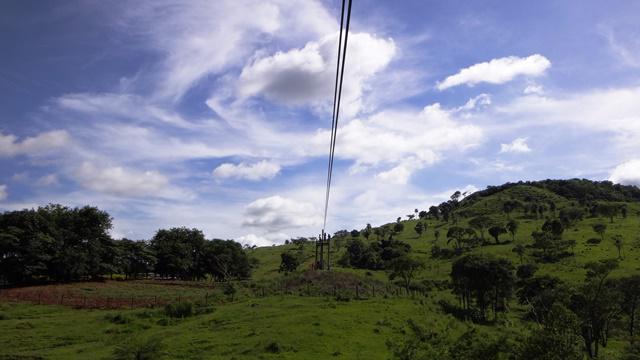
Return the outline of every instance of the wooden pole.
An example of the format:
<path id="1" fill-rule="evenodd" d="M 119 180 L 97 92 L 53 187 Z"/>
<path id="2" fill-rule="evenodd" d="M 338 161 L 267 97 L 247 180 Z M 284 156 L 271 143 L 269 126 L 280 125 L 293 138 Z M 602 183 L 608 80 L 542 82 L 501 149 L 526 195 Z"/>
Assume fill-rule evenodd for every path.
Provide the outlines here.
<path id="1" fill-rule="evenodd" d="M 331 240 L 331 236 L 327 234 L 327 249 L 328 247 L 327 254 L 327 270 L 330 270 L 331 268 L 331 244 L 330 246 Z"/>

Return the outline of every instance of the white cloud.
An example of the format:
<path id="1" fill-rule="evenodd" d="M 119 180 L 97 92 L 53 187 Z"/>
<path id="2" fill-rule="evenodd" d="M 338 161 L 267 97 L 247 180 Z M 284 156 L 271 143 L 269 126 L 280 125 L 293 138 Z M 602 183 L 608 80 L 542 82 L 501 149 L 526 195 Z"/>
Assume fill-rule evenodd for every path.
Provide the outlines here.
<path id="1" fill-rule="evenodd" d="M 544 89 L 543 86 L 536 84 L 528 84 L 523 91 L 523 93 L 527 95 L 532 94 L 541 95 L 544 93 Z"/>
<path id="2" fill-rule="evenodd" d="M 491 105 L 491 96 L 487 94 L 483 93 L 479 95 L 469 99 L 466 104 L 456 109 L 459 111 L 470 111 L 479 108 L 485 107 Z"/>
<path id="3" fill-rule="evenodd" d="M 239 64 L 258 47 L 275 39 L 284 39 L 292 41 L 325 35 L 330 28 L 333 32 L 337 27 L 336 21 L 318 0 L 247 0 L 243 1 L 229 0 L 196 0 L 187 2 L 172 0 L 158 0 L 147 2 L 133 2 L 120 22 L 128 32 L 140 35 L 146 45 L 164 54 L 166 58 L 161 67 L 153 72 L 159 74 L 158 96 L 178 99 L 206 75 L 220 73 Z"/>
<path id="4" fill-rule="evenodd" d="M 637 30 L 637 26 L 616 32 L 614 29 L 604 25 L 600 25 L 599 28 L 601 35 L 607 39 L 610 48 L 614 55 L 624 64 L 628 66 L 637 68 L 640 67 L 640 41 L 638 37 L 640 34 Z"/>
<path id="5" fill-rule="evenodd" d="M 292 238 L 288 235 L 283 233 L 271 233 L 263 235 L 257 235 L 252 233 L 243 236 L 237 237 L 235 240 L 243 244 L 250 246 L 254 246 L 261 247 L 270 246 L 276 244 L 282 244 L 286 240 Z"/>
<path id="6" fill-rule="evenodd" d="M 224 179 L 232 178 L 237 179 L 245 179 L 253 181 L 256 181 L 264 179 L 270 179 L 276 176 L 280 172 L 281 166 L 275 163 L 264 160 L 253 164 L 241 163 L 237 165 L 229 163 L 225 163 L 220 165 L 214 170 L 212 174 L 215 178 Z"/>
<path id="7" fill-rule="evenodd" d="M 392 180 L 397 183 L 405 183 L 412 172 L 433 164 L 440 160 L 444 153 L 463 151 L 479 144 L 484 138 L 482 129 L 477 126 L 463 123 L 454 117 L 455 112 L 444 109 L 437 103 L 426 107 L 421 111 L 384 111 L 373 115 L 366 119 L 356 119 L 339 128 L 337 138 L 336 157 L 355 161 L 354 167 L 361 172 L 370 167 L 391 166 L 392 170 L 383 171 L 377 176 L 383 180 Z M 329 137 L 328 129 L 316 134 L 316 143 Z"/>
<path id="8" fill-rule="evenodd" d="M 86 93 L 76 93 L 74 94 L 67 94 L 55 99 L 54 102 L 62 109 L 71 110 L 96 117 L 98 121 L 104 121 L 107 116 L 113 121 L 114 119 L 140 122 L 163 123 L 179 127 L 192 128 L 195 126 L 182 118 L 179 114 L 165 109 L 140 96 L 129 94 L 105 93 L 94 94 Z"/>
<path id="9" fill-rule="evenodd" d="M 308 104 L 326 106 L 332 101 L 336 64 L 338 33 L 325 37 L 318 41 L 311 41 L 302 48 L 279 53 L 257 59 L 243 69 L 239 79 L 238 92 L 241 97 L 260 96 L 282 103 L 292 105 Z M 396 53 L 396 48 L 393 40 L 378 38 L 366 33 L 349 33 L 348 61 L 345 67 L 345 76 L 342 97 L 342 111 L 348 115 L 354 115 L 362 106 L 362 96 L 367 80 L 387 66 Z"/>
<path id="10" fill-rule="evenodd" d="M 126 168 L 119 166 L 97 166 L 88 162 L 84 162 L 77 171 L 77 178 L 81 185 L 91 190 L 99 192 L 118 196 L 135 197 L 143 197 L 147 196 L 151 197 L 172 198 L 181 199 L 189 196 L 188 193 L 175 188 L 170 185 L 168 178 L 156 171 L 140 171 Z"/>
<path id="11" fill-rule="evenodd" d="M 444 90 L 448 88 L 465 84 L 471 86 L 484 82 L 492 84 L 500 84 L 508 82 L 519 76 L 525 76 L 536 77 L 542 75 L 551 66 L 551 62 L 545 57 L 539 54 L 535 54 L 524 58 L 513 56 L 495 59 L 488 62 L 482 62 L 460 70 L 457 74 L 449 76 L 443 81 L 437 84 L 438 90 Z"/>
<path id="12" fill-rule="evenodd" d="M 616 166 L 609 176 L 609 181 L 616 183 L 627 185 L 633 185 L 640 186 L 640 159 L 633 159 Z"/>
<path id="13" fill-rule="evenodd" d="M 515 139 L 510 143 L 506 144 L 501 144 L 500 153 L 526 153 L 531 152 L 531 150 L 527 143 L 527 138 L 520 137 Z"/>
<path id="14" fill-rule="evenodd" d="M 0 157 L 10 157 L 20 155 L 34 155 L 46 153 L 54 149 L 60 148 L 69 145 L 70 141 L 70 135 L 64 130 L 58 130 L 54 131 L 44 132 L 32 137 L 25 138 L 21 141 L 17 141 L 17 137 L 13 135 L 3 135 L 0 131 Z"/>
<path id="15" fill-rule="evenodd" d="M 638 139 L 640 134 L 640 87 L 634 88 L 616 88 L 601 90 L 596 90 L 556 97 L 532 95 L 519 97 L 507 105 L 498 107 L 495 116 L 505 119 L 512 119 L 512 126 L 557 126 L 561 124 L 573 126 L 582 130 L 600 131 L 604 134 L 616 136 L 611 147 L 620 148 L 626 148 L 629 152 L 640 150 Z"/>
<path id="16" fill-rule="evenodd" d="M 40 177 L 35 183 L 39 186 L 48 186 L 57 185 L 59 182 L 58 177 L 54 174 L 51 174 Z"/>
<path id="17" fill-rule="evenodd" d="M 299 228 L 320 225 L 322 220 L 318 209 L 310 203 L 296 200 L 277 195 L 258 199 L 248 205 L 245 210 L 244 226 L 259 227 L 272 232 L 290 228 Z"/>
<path id="18" fill-rule="evenodd" d="M 7 187 L 6 185 L 0 184 L 0 201 L 1 201 L 5 200 L 8 196 Z"/>

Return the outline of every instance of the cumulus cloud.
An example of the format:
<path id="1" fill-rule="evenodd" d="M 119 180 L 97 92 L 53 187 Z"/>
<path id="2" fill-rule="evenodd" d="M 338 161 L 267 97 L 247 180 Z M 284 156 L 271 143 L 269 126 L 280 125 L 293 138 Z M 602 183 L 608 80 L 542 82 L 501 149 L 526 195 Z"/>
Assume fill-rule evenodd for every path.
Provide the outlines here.
<path id="1" fill-rule="evenodd" d="M 21 141 L 18 141 L 17 137 L 11 134 L 5 135 L 0 132 L 0 157 L 10 157 L 20 155 L 33 155 L 42 154 L 58 148 L 66 146 L 71 142 L 69 134 L 64 130 L 58 130 L 54 131 L 44 132 L 32 137 L 25 138 Z"/>
<path id="2" fill-rule="evenodd" d="M 91 190 L 99 192 L 119 196 L 138 197 L 151 196 L 149 197 L 182 198 L 188 195 L 184 192 L 172 187 L 169 182 L 168 178 L 156 171 L 140 171 L 119 166 L 108 166 L 100 167 L 88 162 L 84 162 L 77 171 L 78 180 L 82 186 Z"/>
<path id="3" fill-rule="evenodd" d="M 235 240 L 243 244 L 250 246 L 254 246 L 261 247 L 270 246 L 276 244 L 282 244 L 286 240 L 290 239 L 289 235 L 282 233 L 273 233 L 262 235 L 257 235 L 252 233 L 243 236 L 237 237 Z"/>
<path id="4" fill-rule="evenodd" d="M 7 188 L 7 186 L 2 184 L 0 184 L 0 201 L 2 201 L 6 199 L 8 195 Z"/>
<path id="5" fill-rule="evenodd" d="M 445 152 L 461 151 L 478 145 L 484 138 L 482 129 L 477 126 L 465 123 L 455 118 L 455 111 L 444 109 L 437 103 L 425 107 L 420 111 L 384 111 L 373 115 L 365 119 L 356 119 L 339 128 L 338 135 L 336 156 L 343 159 L 354 160 L 356 169 L 363 170 L 370 167 L 391 166 L 391 170 L 385 170 L 377 175 L 380 179 L 400 183 L 405 183 L 412 172 L 437 162 Z M 330 137 L 327 131 L 320 131 L 316 136 L 317 141 Z"/>
<path id="6" fill-rule="evenodd" d="M 224 179 L 232 178 L 237 179 L 245 179 L 255 181 L 273 178 L 279 173 L 281 168 L 279 164 L 278 164 L 264 160 L 253 164 L 241 163 L 237 165 L 229 163 L 225 163 L 220 165 L 214 170 L 212 174 L 215 178 Z"/>
<path id="7" fill-rule="evenodd" d="M 551 62 L 545 57 L 539 54 L 535 54 L 524 58 L 513 56 L 495 59 L 488 62 L 478 63 L 466 68 L 462 69 L 457 73 L 448 77 L 437 85 L 437 89 L 441 90 L 465 84 L 471 86 L 481 83 L 500 84 L 508 82 L 519 76 L 523 76 L 536 77 L 542 75 L 551 66 Z"/>
<path id="8" fill-rule="evenodd" d="M 278 102 L 292 105 L 329 103 L 332 99 L 336 64 L 338 33 L 325 37 L 318 41 L 311 41 L 302 48 L 279 53 L 257 59 L 243 69 L 239 79 L 238 92 L 241 97 L 246 97 L 259 95 Z M 349 61 L 345 68 L 345 77 L 342 97 L 343 109 L 347 114 L 354 114 L 362 105 L 361 97 L 368 79 L 386 67 L 394 56 L 396 49 L 393 39 L 382 39 L 366 33 L 350 33 L 348 53 Z"/>
<path id="9" fill-rule="evenodd" d="M 510 143 L 505 144 L 501 144 L 500 153 L 526 153 L 531 152 L 531 150 L 527 143 L 527 138 L 520 137 L 515 139 Z"/>
<path id="10" fill-rule="evenodd" d="M 171 0 L 144 1 L 131 3 L 119 22 L 129 32 L 139 35 L 144 45 L 149 46 L 165 55 L 165 59 L 159 69 L 154 72 L 158 74 L 158 97 L 178 99 L 201 79 L 209 74 L 221 73 L 231 67 L 240 64 L 262 44 L 273 39 L 283 39 L 294 41 L 298 39 L 325 35 L 328 29 L 333 29 L 337 27 L 336 21 L 319 1 L 311 0 L 248 0 L 244 1 L 228 0 L 197 0 L 186 2 Z"/>
<path id="11" fill-rule="evenodd" d="M 245 210 L 244 226 L 257 227 L 272 231 L 279 231 L 283 229 L 313 226 L 321 224 L 322 219 L 319 211 L 315 206 L 310 203 L 300 201 L 277 195 L 258 199 L 248 205 Z"/>
<path id="12" fill-rule="evenodd" d="M 609 176 L 609 181 L 616 183 L 627 185 L 633 185 L 640 186 L 640 159 L 633 159 L 616 166 Z"/>

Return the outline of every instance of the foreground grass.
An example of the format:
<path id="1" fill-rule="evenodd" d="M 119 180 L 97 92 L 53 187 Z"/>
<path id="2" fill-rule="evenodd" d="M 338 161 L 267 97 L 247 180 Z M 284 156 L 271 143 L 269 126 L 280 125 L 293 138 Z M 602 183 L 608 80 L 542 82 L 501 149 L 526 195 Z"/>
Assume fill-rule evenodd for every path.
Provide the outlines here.
<path id="1" fill-rule="evenodd" d="M 440 314 L 431 300 L 423 298 L 377 299 L 341 302 L 325 298 L 274 296 L 266 298 L 254 299 L 218 306 L 213 313 L 200 315 L 184 319 L 168 319 L 158 310 L 125 310 L 121 311 L 79 310 L 57 306 L 42 306 L 11 303 L 1 304 L 0 311 L 4 320 L 0 320 L 0 358 L 14 356 L 31 356 L 49 359 L 108 359 L 116 346 L 134 338 L 161 338 L 168 359 L 245 359 L 249 358 L 310 359 L 329 358 L 358 359 L 385 359 L 389 357 L 386 341 L 399 337 L 407 319 L 411 318 L 444 331 L 459 333 L 467 326 L 451 317 Z M 486 327 L 490 332 L 498 329 Z"/>

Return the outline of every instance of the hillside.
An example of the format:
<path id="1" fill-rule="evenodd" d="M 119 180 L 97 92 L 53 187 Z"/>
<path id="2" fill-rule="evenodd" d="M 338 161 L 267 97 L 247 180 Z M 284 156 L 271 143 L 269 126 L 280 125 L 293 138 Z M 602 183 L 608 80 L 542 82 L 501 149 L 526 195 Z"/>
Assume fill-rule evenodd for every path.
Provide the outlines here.
<path id="1" fill-rule="evenodd" d="M 114 349 L 133 340 L 161 339 L 165 356 L 172 359 L 219 359 L 270 358 L 299 359 L 338 358 L 348 359 L 431 358 L 471 358 L 491 348 L 491 355 L 482 358 L 505 359 L 517 351 L 517 359 L 536 352 L 522 349 L 541 339 L 549 343 L 535 349 L 556 346 L 587 355 L 580 331 L 558 330 L 551 318 L 561 313 L 582 326 L 600 326 L 581 316 L 583 309 L 576 299 L 595 297 L 592 310 L 606 314 L 606 327 L 591 340 L 592 351 L 599 351 L 599 358 L 615 359 L 630 351 L 627 346 L 635 336 L 627 333 L 630 319 L 619 300 L 640 294 L 624 292 L 631 287 L 617 285 L 640 273 L 640 192 L 639 188 L 580 180 L 548 181 L 507 184 L 474 193 L 459 201 L 459 196 L 432 209 L 426 209 L 416 218 L 387 223 L 334 235 L 332 272 L 312 271 L 316 246 L 311 241 L 245 250 L 255 260 L 250 279 L 236 282 L 236 291 L 230 296 L 223 284 L 201 281 L 172 284 L 138 280 L 106 283 L 79 283 L 64 290 L 78 299 L 98 293 L 105 297 L 124 299 L 120 310 L 83 310 L 61 305 L 36 305 L 32 294 L 55 291 L 48 288 L 28 288 L 0 290 L 0 358 L 67 359 L 112 358 Z M 469 258 L 477 259 L 464 266 L 506 264 L 508 290 L 495 290 L 495 306 L 479 313 L 482 304 L 474 296 L 468 308 L 459 307 L 457 280 L 451 278 L 453 265 Z M 160 297 L 170 303 L 177 296 L 196 304 L 206 297 L 208 311 L 182 318 L 171 318 L 160 309 L 135 309 L 134 299 Z M 289 253 L 301 262 L 296 270 L 287 274 L 279 272 L 282 253 Z M 397 260 L 405 256 L 417 262 L 408 284 L 402 281 L 406 272 Z M 497 240 L 488 233 L 490 227 L 505 228 L 510 221 L 518 223 L 514 232 L 496 230 Z M 535 276 L 523 277 L 518 265 L 535 263 Z M 538 288 L 535 282 L 553 278 L 556 283 L 548 288 Z M 602 292 L 591 293 L 597 275 L 602 279 Z M 553 316 L 531 320 L 531 315 L 536 309 Z M 526 304 L 517 300 L 525 290 L 533 293 Z M 616 260 L 610 267 L 589 265 L 606 260 Z M 419 223 L 427 228 L 419 235 L 415 228 Z M 547 338 L 544 332 L 565 334 Z M 414 357 L 402 357 L 412 350 Z M 507 263 L 490 262 L 501 258 Z M 502 342 L 506 347 L 491 347 Z M 493 267 L 492 274 L 503 270 Z M 606 226 L 601 233 L 594 230 Z"/>

